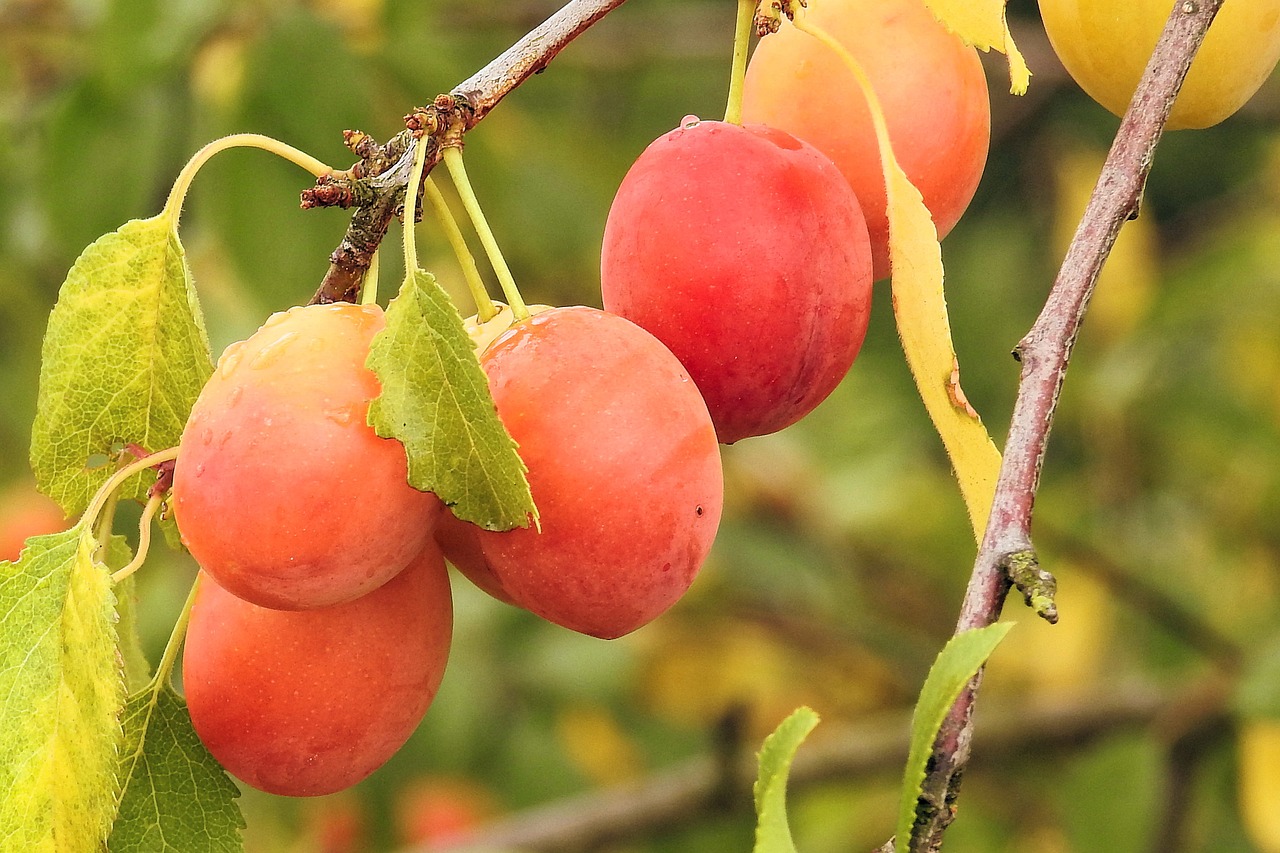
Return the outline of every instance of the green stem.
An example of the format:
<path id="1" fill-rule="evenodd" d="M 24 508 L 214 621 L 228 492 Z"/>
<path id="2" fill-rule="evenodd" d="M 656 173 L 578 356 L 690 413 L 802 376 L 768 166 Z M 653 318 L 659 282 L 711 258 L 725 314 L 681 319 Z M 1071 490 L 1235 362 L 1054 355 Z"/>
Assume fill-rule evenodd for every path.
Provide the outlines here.
<path id="1" fill-rule="evenodd" d="M 99 518 L 95 520 L 96 529 L 94 533 L 98 543 L 99 553 L 106 553 L 114 528 L 114 517 L 119 498 L 119 491 L 113 491 L 103 505 Z"/>
<path id="2" fill-rule="evenodd" d="M 418 194 L 425 165 L 427 145 L 425 138 L 418 138 L 412 168 L 408 181 L 403 208 L 402 222 L 403 226 L 403 236 L 404 264 L 406 277 L 418 268 L 415 230 Z"/>
<path id="3" fill-rule="evenodd" d="M 724 122 L 741 125 L 742 121 L 742 106 L 744 82 L 748 59 L 750 38 L 757 6 L 756 0 L 738 0 L 734 48 L 729 92 Z"/>
<path id="4" fill-rule="evenodd" d="M 378 294 L 379 274 L 380 270 L 379 261 L 379 251 L 375 250 L 371 257 L 368 269 L 365 274 L 361 287 L 361 294 L 360 305 L 366 305 L 376 304 Z"/>
<path id="5" fill-rule="evenodd" d="M 271 152 L 299 166 L 317 177 L 330 174 L 336 174 L 336 170 L 301 150 L 268 136 L 252 133 L 242 133 L 229 135 L 206 144 L 186 164 L 175 181 L 161 215 L 170 219 L 176 231 L 184 199 L 197 172 L 216 154 L 229 149 L 239 147 L 254 147 Z"/>
<path id="6" fill-rule="evenodd" d="M 466 243 L 465 238 L 442 193 L 437 185 L 429 175 L 425 180 L 426 195 L 432 204 L 438 220 L 460 264 L 465 281 L 477 308 L 477 320 L 483 324 L 497 315 L 498 309 L 489 296 L 483 282 L 474 257 Z"/>
<path id="7" fill-rule="evenodd" d="M 198 574 L 191 589 L 168 640 L 154 677 L 157 693 L 161 685 L 165 684 L 169 678 L 187 632 L 193 605 L 202 578 Z"/>
<path id="8" fill-rule="evenodd" d="M 111 575 L 112 584 L 117 584 L 134 573 L 144 563 L 150 549 L 152 522 L 155 516 L 163 502 L 164 497 L 161 493 L 150 497 L 140 518 L 138 549 L 133 559 L 124 567 Z"/>
<path id="9" fill-rule="evenodd" d="M 445 147 L 442 152 L 444 162 L 456 187 L 463 204 L 482 243 L 496 274 L 516 323 L 529 318 L 530 313 L 517 288 L 513 277 L 502 255 L 468 179 L 463 162 L 461 150 L 456 147 Z"/>
<path id="10" fill-rule="evenodd" d="M 133 462 L 116 471 L 96 493 L 82 516 L 82 523 L 87 520 L 90 525 L 95 525 L 98 517 L 116 492 L 131 476 L 146 469 L 178 457 L 180 447 L 173 447 L 153 454 Z"/>

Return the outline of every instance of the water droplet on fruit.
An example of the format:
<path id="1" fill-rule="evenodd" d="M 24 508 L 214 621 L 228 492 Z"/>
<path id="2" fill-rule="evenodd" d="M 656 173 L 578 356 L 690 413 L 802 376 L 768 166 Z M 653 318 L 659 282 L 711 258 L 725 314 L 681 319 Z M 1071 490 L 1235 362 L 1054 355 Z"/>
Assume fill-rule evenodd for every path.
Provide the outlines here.
<path id="1" fill-rule="evenodd" d="M 233 407 L 239 402 L 243 394 L 244 388 L 238 385 L 231 389 L 228 395 L 228 407 Z"/>
<path id="2" fill-rule="evenodd" d="M 353 417 L 353 413 L 350 407 L 342 408 L 327 409 L 324 413 L 326 418 L 340 425 L 346 425 L 350 423 Z"/>
<path id="3" fill-rule="evenodd" d="M 205 466 L 202 462 L 195 467 L 194 476 L 199 479 L 203 474 L 205 470 Z"/>
<path id="4" fill-rule="evenodd" d="M 683 117 L 680 122 L 680 127 L 687 129 L 695 126 L 699 124 L 701 120 L 698 116 L 690 114 Z"/>
<path id="5" fill-rule="evenodd" d="M 227 348 L 219 360 L 217 368 L 219 376 L 224 380 L 230 377 L 237 367 L 243 356 L 242 347 L 242 343 L 236 343 Z"/>
<path id="6" fill-rule="evenodd" d="M 270 315 L 262 324 L 261 329 L 267 329 L 277 325 L 285 320 L 289 312 L 276 312 Z"/>
<path id="7" fill-rule="evenodd" d="M 290 343 L 298 337 L 297 331 L 289 331 L 262 348 L 249 364 L 250 369 L 263 369 L 276 362 L 287 349 Z"/>
<path id="8" fill-rule="evenodd" d="M 213 432 L 211 428 L 206 427 L 203 431 L 201 437 L 201 442 L 204 446 L 208 446 L 212 443 L 213 437 Z"/>

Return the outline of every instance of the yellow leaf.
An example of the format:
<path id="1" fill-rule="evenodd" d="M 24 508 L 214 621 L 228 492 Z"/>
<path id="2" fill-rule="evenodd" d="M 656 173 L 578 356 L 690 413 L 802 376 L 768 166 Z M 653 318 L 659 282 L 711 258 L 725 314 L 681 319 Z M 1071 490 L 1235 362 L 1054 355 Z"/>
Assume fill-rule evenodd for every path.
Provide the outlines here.
<path id="1" fill-rule="evenodd" d="M 887 190 L 893 307 L 906 358 L 921 397 L 950 457 L 977 539 L 981 539 L 987 524 L 1000 466 L 1000 455 L 972 405 L 968 401 L 960 385 L 958 361 L 954 350 L 943 288 L 944 274 L 936 228 L 918 190 L 912 185 L 893 154 L 885 118 L 873 88 L 863 68 L 837 41 L 805 20 L 801 9 L 794 19 L 798 28 L 814 35 L 842 56 L 865 94 L 876 131 Z"/>
<path id="2" fill-rule="evenodd" d="M 934 15 L 946 28 L 969 44 L 985 52 L 993 48 L 1007 56 L 1010 69 L 1011 93 L 1019 95 L 1024 94 L 1028 87 L 1031 73 L 1016 45 L 1008 28 L 1005 12 L 1005 0 L 923 0 Z"/>
<path id="3" fill-rule="evenodd" d="M 556 734 L 570 762 L 589 779 L 600 785 L 619 784 L 639 776 L 644 772 L 644 760 L 636 744 L 617 720 L 606 708 L 592 705 L 576 705 L 559 712 L 556 722 Z"/>
<path id="4" fill-rule="evenodd" d="M 1239 744 L 1239 777 L 1238 784 L 1241 810 L 1245 825 L 1252 841 L 1262 853 L 1280 853 L 1280 823 L 1276 819 L 1276 807 L 1280 800 L 1280 720 L 1251 720 L 1242 725 Z"/>

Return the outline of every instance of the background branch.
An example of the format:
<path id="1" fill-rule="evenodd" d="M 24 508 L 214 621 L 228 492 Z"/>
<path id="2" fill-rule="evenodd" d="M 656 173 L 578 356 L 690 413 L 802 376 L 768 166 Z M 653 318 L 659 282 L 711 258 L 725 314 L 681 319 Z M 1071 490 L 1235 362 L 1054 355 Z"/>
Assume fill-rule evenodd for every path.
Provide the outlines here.
<path id="1" fill-rule="evenodd" d="M 741 756 L 727 781 L 719 758 L 703 755 L 632 784 L 622 785 L 522 812 L 480 830 L 478 834 L 448 846 L 431 845 L 433 853 L 491 853 L 496 850 L 559 853 L 584 853 L 609 843 L 662 834 L 711 814 L 748 813 L 752 804 L 749 794 L 727 800 L 719 795 L 727 788 L 748 791 L 756 772 L 754 756 Z M 1184 705 L 1182 699 L 1145 687 L 1122 687 L 1064 700 L 1036 701 L 1017 707 L 992 707 L 977 738 L 984 762 L 1018 758 L 1030 751 L 1072 750 L 1109 734 L 1155 723 Z M 797 755 L 791 772 L 789 789 L 798 792 L 832 780 L 851 779 L 878 773 L 898 774 L 909 744 L 910 712 L 860 724 L 819 729 Z M 426 848 L 415 848 L 401 853 L 427 853 Z M 1192 692 L 1198 695 L 1206 692 L 1198 686 Z"/>
<path id="2" fill-rule="evenodd" d="M 1173 103 L 1208 28 L 1223 0 L 1180 1 L 1175 5 L 1121 124 L 1083 217 L 1040 316 L 1014 351 L 1023 368 L 989 524 L 979 550 L 956 629 L 957 633 L 991 624 L 998 618 L 1009 587 L 1006 570 L 1010 556 L 1034 553 L 1030 533 L 1032 511 L 1049 432 L 1072 349 L 1099 273 L 1124 222 L 1137 216 L 1147 175 Z M 955 704 L 936 741 L 919 804 L 910 850 L 939 851 L 944 831 L 953 819 L 961 776 L 970 754 L 973 703 L 982 677 L 980 672 Z"/>

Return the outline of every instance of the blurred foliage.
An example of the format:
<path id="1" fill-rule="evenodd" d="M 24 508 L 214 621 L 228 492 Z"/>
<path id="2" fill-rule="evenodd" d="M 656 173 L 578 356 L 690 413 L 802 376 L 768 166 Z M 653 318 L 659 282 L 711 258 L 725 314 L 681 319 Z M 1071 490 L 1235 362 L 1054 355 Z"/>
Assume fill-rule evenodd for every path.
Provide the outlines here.
<path id="1" fill-rule="evenodd" d="M 462 780 L 488 814 L 508 812 L 659 769 L 710 747 L 720 720 L 743 712 L 749 749 L 796 705 L 809 703 L 831 722 L 908 709 L 931 660 L 951 632 L 974 551 L 959 494 L 903 364 L 883 283 L 863 355 L 833 397 L 797 427 L 725 450 L 729 505 L 712 559 L 686 601 L 657 623 L 611 644 L 576 636 L 497 603 L 458 580 L 455 650 L 439 698 L 411 743 L 374 777 L 343 796 L 299 803 L 246 792 L 252 850 L 394 850 L 408 793 L 439 779 Z M 1273 80 L 1246 111 L 1217 129 L 1169 134 L 1158 155 L 1139 220 L 1127 227 L 1076 351 L 1044 472 L 1035 526 L 1046 564 L 1062 577 L 1062 624 L 1039 625 L 1014 600 L 1005 616 L 1021 623 L 993 658 L 984 703 L 1080 694 L 1135 680 L 1175 688 L 1221 667 L 1132 591 L 1151 588 L 1250 652 L 1275 642 L 1280 605 L 1280 86 Z M 82 247 L 128 219 L 155 214 L 182 162 L 208 139 L 239 130 L 267 132 L 343 167 L 342 129 L 391 135 L 405 112 L 470 75 L 558 6 L 556 0 L 450 3 L 435 0 L 8 0 L 0 5 L 0 155 L 8 165 L 0 215 L 0 480 L 23 490 L 42 329 L 62 278 Z M 468 169 L 529 301 L 599 304 L 597 250 L 612 192 L 642 147 L 688 114 L 720 115 L 727 84 L 733 5 L 725 0 L 632 0 L 563 53 L 468 135 Z M 1025 100 L 1004 95 L 1004 69 L 991 60 L 996 133 L 987 173 L 969 212 L 944 245 L 950 308 L 967 394 L 1001 443 L 1016 392 L 1017 368 L 1008 355 L 1041 306 L 1117 121 L 1068 84 L 1041 38 L 1032 0 L 1014 0 L 1009 13 L 1036 77 Z M 1165 809 L 1167 732 L 1154 727 L 1068 753 L 1035 754 L 970 770 L 948 851 L 1149 851 Z M 309 299 L 346 224 L 342 212 L 297 210 L 306 175 L 258 151 L 223 154 L 196 181 L 183 226 L 216 351 L 251 332 L 270 311 Z M 871 849 L 886 840 L 894 818 L 896 774 L 827 784 L 792 797 L 797 846 L 806 853 Z M 1217 852 L 1252 850 L 1238 809 L 1236 741 L 1228 737 L 1194 765 L 1184 849 Z M 144 641 L 155 660 L 194 571 L 186 557 L 169 554 L 139 575 Z M 747 850 L 752 826 L 717 816 L 616 851 Z M 423 263 L 460 295 L 461 277 L 441 237 L 420 227 Z M 384 277 L 398 282 L 397 252 L 386 252 Z M 121 529 L 136 521 L 137 508 L 123 507 Z"/>

